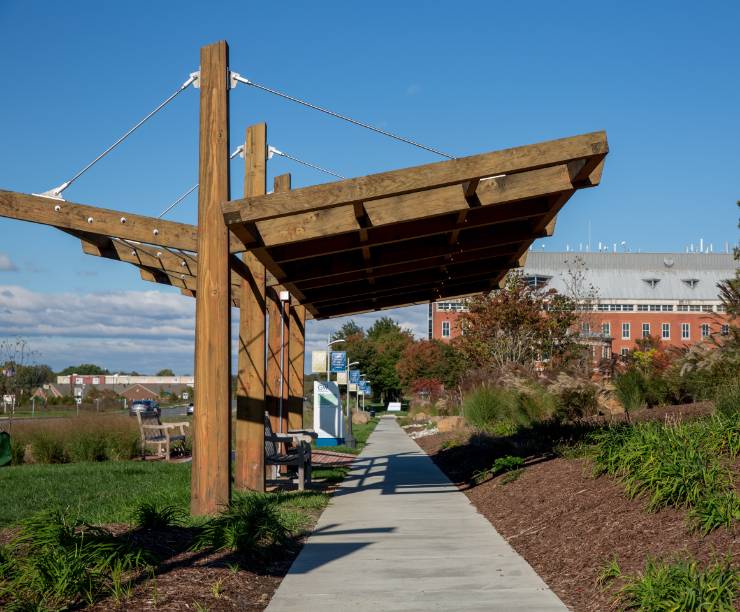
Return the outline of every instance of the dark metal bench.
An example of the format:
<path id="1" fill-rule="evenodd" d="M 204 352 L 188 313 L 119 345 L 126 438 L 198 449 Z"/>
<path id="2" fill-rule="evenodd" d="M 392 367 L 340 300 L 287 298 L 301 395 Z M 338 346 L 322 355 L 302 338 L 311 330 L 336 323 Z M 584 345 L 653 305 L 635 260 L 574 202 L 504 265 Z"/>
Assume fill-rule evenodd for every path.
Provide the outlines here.
<path id="1" fill-rule="evenodd" d="M 265 465 L 297 467 L 298 475 L 298 489 L 303 492 L 306 483 L 311 485 L 311 435 L 307 432 L 294 432 L 283 434 L 273 432 L 269 414 L 265 411 L 265 440 L 264 444 L 265 452 Z M 282 444 L 285 452 L 280 452 L 280 444 Z"/>

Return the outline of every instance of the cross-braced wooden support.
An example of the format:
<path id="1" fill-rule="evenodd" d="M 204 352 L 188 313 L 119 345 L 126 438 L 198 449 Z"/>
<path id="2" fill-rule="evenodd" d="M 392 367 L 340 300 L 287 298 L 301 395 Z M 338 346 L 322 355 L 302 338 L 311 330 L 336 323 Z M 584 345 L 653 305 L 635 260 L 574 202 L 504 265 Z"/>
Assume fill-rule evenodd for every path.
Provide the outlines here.
<path id="1" fill-rule="evenodd" d="M 230 312 L 229 232 L 223 221 L 220 205 L 229 198 L 229 181 L 228 46 L 223 41 L 203 48 L 201 52 L 200 127 L 198 216 L 198 264 L 195 335 L 195 398 L 193 456 L 191 488 L 191 510 L 194 515 L 214 514 L 230 501 L 230 467 L 231 459 L 230 436 L 231 411 L 230 404 Z"/>

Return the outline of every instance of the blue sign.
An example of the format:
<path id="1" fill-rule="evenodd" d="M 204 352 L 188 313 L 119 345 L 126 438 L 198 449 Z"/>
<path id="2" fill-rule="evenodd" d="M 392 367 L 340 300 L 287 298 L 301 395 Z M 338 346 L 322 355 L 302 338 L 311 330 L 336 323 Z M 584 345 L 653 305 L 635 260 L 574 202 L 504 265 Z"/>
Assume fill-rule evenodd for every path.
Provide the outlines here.
<path id="1" fill-rule="evenodd" d="M 360 382 L 360 374 L 361 374 L 359 370 L 350 370 L 349 375 L 349 382 L 353 384 L 359 384 Z"/>
<path id="2" fill-rule="evenodd" d="M 368 395 L 371 393 L 371 389 L 369 384 L 368 381 L 364 380 L 360 380 L 358 384 L 358 388 L 363 394 Z"/>
<path id="3" fill-rule="evenodd" d="M 335 373 L 342 372 L 346 371 L 347 367 L 347 356 L 346 352 L 342 351 L 332 351 L 330 354 L 330 372 Z"/>

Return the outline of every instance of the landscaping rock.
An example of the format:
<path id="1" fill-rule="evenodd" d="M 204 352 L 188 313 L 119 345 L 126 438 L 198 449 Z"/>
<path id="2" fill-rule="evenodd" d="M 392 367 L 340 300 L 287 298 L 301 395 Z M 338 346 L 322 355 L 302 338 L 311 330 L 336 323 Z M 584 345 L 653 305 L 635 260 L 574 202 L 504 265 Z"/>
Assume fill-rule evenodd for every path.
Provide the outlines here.
<path id="1" fill-rule="evenodd" d="M 460 416 L 452 416 L 439 419 L 437 425 L 439 432 L 449 432 L 459 430 L 464 428 L 464 418 Z"/>
<path id="2" fill-rule="evenodd" d="M 354 412 L 352 416 L 352 424 L 365 424 L 369 422 L 370 418 L 369 414 L 365 412 Z"/>

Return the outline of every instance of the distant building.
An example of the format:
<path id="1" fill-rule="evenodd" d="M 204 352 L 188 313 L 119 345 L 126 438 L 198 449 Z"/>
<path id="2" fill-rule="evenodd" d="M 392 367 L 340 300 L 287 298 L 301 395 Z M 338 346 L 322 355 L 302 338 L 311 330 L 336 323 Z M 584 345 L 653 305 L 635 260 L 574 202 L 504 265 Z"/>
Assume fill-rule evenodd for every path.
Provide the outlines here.
<path id="1" fill-rule="evenodd" d="M 141 386 L 156 397 L 138 397 L 134 399 L 156 399 L 167 393 L 174 395 L 183 399 L 190 399 L 189 392 L 194 386 L 194 376 L 135 376 L 115 374 L 111 375 L 87 375 L 72 374 L 57 377 L 57 386 L 64 391 L 65 396 L 84 397 L 92 387 L 100 391 L 108 390 L 125 397 L 131 388 Z"/>
<path id="2" fill-rule="evenodd" d="M 141 384 L 134 384 L 119 394 L 129 402 L 132 402 L 142 400 L 159 400 L 161 399 L 159 395 L 151 389 Z"/>
<path id="3" fill-rule="evenodd" d="M 584 263 L 585 282 L 594 286 L 597 297 L 581 333 L 594 352 L 595 359 L 610 357 L 610 351 L 624 356 L 634 347 L 637 338 L 656 335 L 666 344 L 673 346 L 686 346 L 700 341 L 713 334 L 727 334 L 729 329 L 727 317 L 719 297 L 718 283 L 735 277 L 736 263 L 730 253 L 552 253 L 530 252 L 523 270 L 524 277 L 532 286 L 553 288 L 562 293 L 567 293 L 565 283 L 577 257 Z M 446 341 L 459 335 L 458 316 L 465 308 L 464 300 L 445 300 L 429 305 L 429 337 Z"/>

